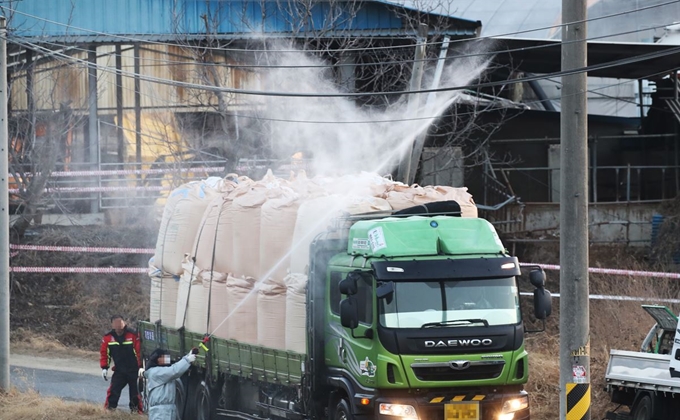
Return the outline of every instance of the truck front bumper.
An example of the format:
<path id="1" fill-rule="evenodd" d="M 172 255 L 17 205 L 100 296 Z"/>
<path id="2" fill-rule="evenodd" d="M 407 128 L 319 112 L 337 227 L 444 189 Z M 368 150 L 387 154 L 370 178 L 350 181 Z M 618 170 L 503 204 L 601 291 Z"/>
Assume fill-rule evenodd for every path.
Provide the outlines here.
<path id="1" fill-rule="evenodd" d="M 425 396 L 398 398 L 387 396 L 376 397 L 375 404 L 376 420 L 455 420 L 460 419 L 483 420 L 530 420 L 530 409 L 528 405 L 528 394 L 524 391 L 517 393 L 499 394 L 461 393 L 429 394 Z M 381 413 L 381 404 L 390 404 L 384 408 L 393 409 L 391 414 L 386 414 L 386 409 Z M 411 416 L 408 406 L 414 407 L 417 417 Z"/>

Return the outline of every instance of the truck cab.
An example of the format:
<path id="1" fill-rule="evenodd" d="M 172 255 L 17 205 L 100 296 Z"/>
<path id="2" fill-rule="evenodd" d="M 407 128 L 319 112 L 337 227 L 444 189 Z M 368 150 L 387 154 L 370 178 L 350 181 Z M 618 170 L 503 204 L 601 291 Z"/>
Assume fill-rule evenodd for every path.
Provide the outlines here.
<path id="1" fill-rule="evenodd" d="M 312 323 L 317 335 L 310 345 L 312 359 L 324 362 L 311 367 L 325 373 L 314 377 L 327 377 L 327 384 L 317 384 L 320 393 L 329 392 L 337 401 L 334 418 L 354 418 L 396 419 L 529 419 L 529 404 L 524 385 L 529 377 L 518 282 L 520 268 L 517 259 L 507 255 L 493 227 L 486 220 L 443 217 L 416 217 L 405 219 L 387 219 L 359 221 L 350 228 L 347 240 L 340 240 L 347 252 L 338 252 L 327 260 L 320 256 L 313 260 L 310 285 L 326 284 L 309 307 L 323 305 L 324 322 Z M 550 313 L 549 294 L 539 281 L 536 293 L 537 317 L 543 319 Z M 344 414 L 346 404 L 352 412 Z"/>

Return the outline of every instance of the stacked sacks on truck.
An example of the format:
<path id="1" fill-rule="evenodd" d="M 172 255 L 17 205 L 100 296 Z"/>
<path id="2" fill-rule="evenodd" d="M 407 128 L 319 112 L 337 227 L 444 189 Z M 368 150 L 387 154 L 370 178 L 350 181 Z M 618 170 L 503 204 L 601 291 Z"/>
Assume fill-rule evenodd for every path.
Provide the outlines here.
<path id="1" fill-rule="evenodd" d="M 203 288 L 201 277 L 202 270 L 193 262 L 187 254 L 182 263 L 183 273 L 180 278 L 176 308 L 175 328 L 179 329 L 183 326 L 188 330 L 196 332 L 205 332 L 207 325 L 207 314 L 206 310 L 207 306 L 204 300 L 205 294 Z"/>
<path id="2" fill-rule="evenodd" d="M 248 178 L 231 176 L 230 181 L 234 187 L 232 191 L 224 192 L 209 203 L 200 222 L 199 227 L 192 246 L 191 252 L 198 266 L 222 273 L 228 273 L 232 271 L 231 257 L 233 253 L 233 213 L 231 209 L 234 198 L 246 193 L 253 181 Z"/>
<path id="3" fill-rule="evenodd" d="M 204 180 L 187 183 L 173 190 L 168 197 L 163 213 L 155 250 L 154 260 L 158 268 L 169 274 L 182 275 L 182 260 L 185 253 L 191 253 L 191 246 L 198 230 L 202 215 L 210 202 L 222 193 L 234 190 L 234 183 L 217 177 L 211 177 Z"/>
<path id="4" fill-rule="evenodd" d="M 282 197 L 269 200 L 264 203 L 261 210 L 259 252 L 259 279 L 263 281 L 270 279 L 283 286 L 283 281 L 287 274 L 290 264 L 290 253 L 300 200 L 297 194 L 287 191 Z"/>
<path id="5" fill-rule="evenodd" d="M 154 322 L 161 320 L 162 325 L 170 326 L 174 325 L 176 314 L 176 306 L 179 283 L 179 276 L 165 273 L 154 265 L 153 256 L 149 261 L 149 269 L 148 274 L 150 278 L 151 285 L 150 298 L 150 312 L 149 321 Z"/>
<path id="6" fill-rule="evenodd" d="M 250 344 L 257 344 L 257 295 L 254 291 L 254 287 L 256 282 L 254 278 L 245 276 L 237 277 L 229 275 L 226 282 L 227 292 L 227 305 L 230 312 L 227 320 L 228 326 L 228 338 L 234 340 Z"/>
<path id="7" fill-rule="evenodd" d="M 454 200 L 458 203 L 461 208 L 461 216 L 476 218 L 478 214 L 476 206 L 472 198 L 472 195 L 467 192 L 467 188 L 463 187 L 459 188 L 443 186 L 430 186 L 422 187 L 416 184 L 410 186 L 400 183 L 394 183 L 388 192 L 386 198 L 394 210 L 402 210 L 407 208 L 434 202 Z"/>
<path id="8" fill-rule="evenodd" d="M 391 211 L 391 207 L 385 199 L 367 196 L 349 196 L 336 194 L 305 201 L 300 205 L 294 231 L 291 253 L 290 273 L 296 273 L 307 274 L 309 257 L 309 246 L 316 236 L 326 231 L 334 219 L 344 214 L 358 214 L 372 212 Z"/>
<path id="9" fill-rule="evenodd" d="M 229 314 L 228 293 L 226 285 L 228 274 L 207 270 L 202 272 L 198 275 L 201 279 L 204 291 L 204 302 L 206 302 L 206 312 L 208 315 L 208 333 L 218 338 L 228 339 L 228 321 L 227 319 Z"/>
<path id="10" fill-rule="evenodd" d="M 286 317 L 286 288 L 282 278 L 280 282 L 269 278 L 262 281 L 257 284 L 257 344 L 266 347 L 278 349 L 284 349 L 285 345 Z"/>
<path id="11" fill-rule="evenodd" d="M 307 338 L 306 327 L 306 298 L 307 276 L 299 273 L 291 273 L 285 279 L 285 283 L 287 288 L 286 299 L 286 314 L 285 337 L 285 350 L 306 354 L 306 342 Z"/>
<path id="12" fill-rule="evenodd" d="M 234 199 L 231 209 L 233 217 L 233 251 L 232 256 L 233 272 L 235 276 L 242 276 L 259 278 L 260 272 L 260 226 L 262 206 L 270 199 L 278 198 L 283 194 L 285 181 L 275 178 L 269 170 L 267 175 L 260 181 L 251 184 L 247 191 Z"/>

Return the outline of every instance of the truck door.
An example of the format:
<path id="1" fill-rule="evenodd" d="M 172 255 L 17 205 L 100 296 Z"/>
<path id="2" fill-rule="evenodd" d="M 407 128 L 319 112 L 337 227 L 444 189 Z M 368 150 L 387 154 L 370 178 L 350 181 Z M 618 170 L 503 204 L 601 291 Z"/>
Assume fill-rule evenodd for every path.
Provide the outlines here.
<path id="1" fill-rule="evenodd" d="M 357 282 L 357 292 L 354 296 L 358 303 L 359 321 L 358 327 L 353 330 L 343 327 L 340 321 L 340 301 L 347 296 L 341 295 L 338 283 L 347 276 L 347 272 L 331 271 L 329 277 L 329 283 L 327 301 L 329 302 L 327 314 L 326 332 L 327 342 L 325 353 L 326 363 L 331 373 L 339 373 L 361 386 L 371 388 L 376 386 L 377 361 L 374 342 L 375 306 L 375 299 L 374 286 L 375 280 L 372 276 L 368 276 Z"/>

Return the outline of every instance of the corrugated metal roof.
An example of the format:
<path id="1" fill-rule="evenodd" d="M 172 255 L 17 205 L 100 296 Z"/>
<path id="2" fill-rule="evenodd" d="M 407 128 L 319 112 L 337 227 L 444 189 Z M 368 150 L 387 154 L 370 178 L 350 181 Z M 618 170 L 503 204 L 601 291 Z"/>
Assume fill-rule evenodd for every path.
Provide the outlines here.
<path id="1" fill-rule="evenodd" d="M 407 21 L 408 9 L 396 14 L 390 2 L 376 1 L 354 2 L 347 1 L 327 2 L 315 2 L 311 8 L 304 9 L 305 2 L 264 0 L 180 0 L 174 3 L 166 0 L 72 0 L 68 3 L 61 0 L 25 0 L 12 5 L 13 10 L 5 8 L 5 13 L 11 17 L 7 25 L 15 36 L 55 40 L 82 40 L 86 42 L 119 42 L 129 38 L 149 40 L 177 40 L 177 36 L 204 36 L 208 25 L 210 33 L 223 37 L 240 38 L 244 35 L 277 34 L 295 35 L 313 33 L 327 38 L 340 32 L 344 34 L 389 36 L 413 34 L 413 30 Z M 479 26 L 477 22 L 446 16 L 448 33 L 457 36 L 475 36 Z"/>

